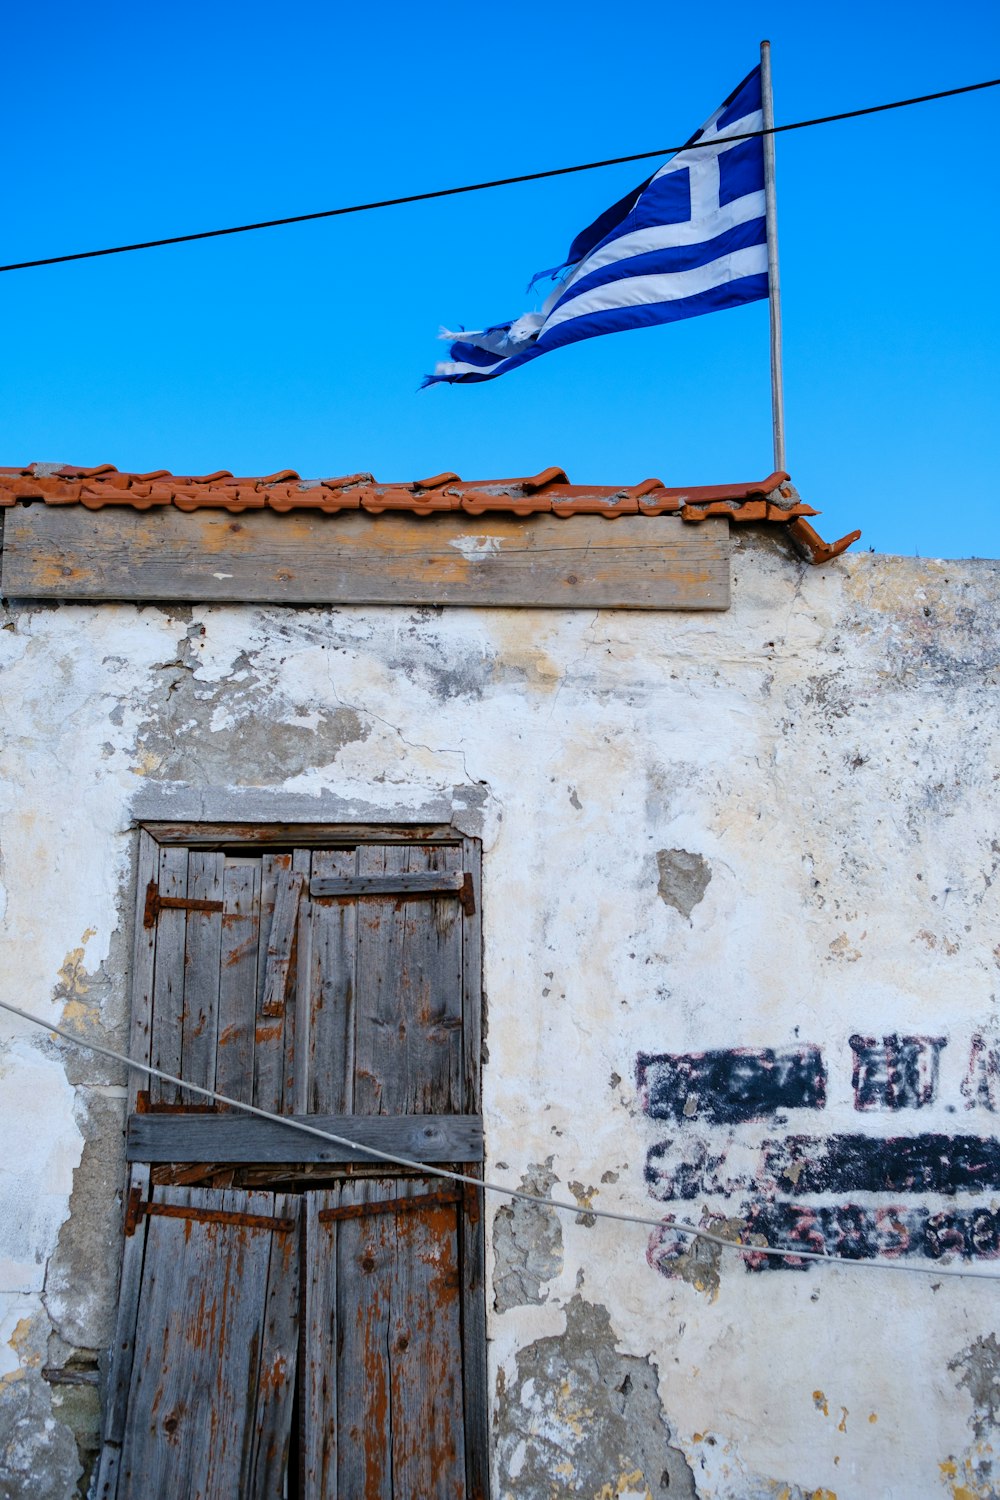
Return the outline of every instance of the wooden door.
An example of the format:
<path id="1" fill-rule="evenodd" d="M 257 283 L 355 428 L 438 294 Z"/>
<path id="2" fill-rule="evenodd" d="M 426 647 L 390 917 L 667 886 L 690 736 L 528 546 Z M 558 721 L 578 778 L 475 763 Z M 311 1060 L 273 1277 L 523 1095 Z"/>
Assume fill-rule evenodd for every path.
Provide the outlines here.
<path id="1" fill-rule="evenodd" d="M 480 1103 L 481 979 L 478 846 L 472 839 L 351 843 L 270 851 L 161 846 L 147 833 L 141 848 L 131 1055 L 199 1085 L 279 1114 L 407 1118 L 417 1116 L 478 1117 Z M 155 1079 L 133 1085 L 132 1113 L 176 1113 L 199 1102 L 192 1092 Z M 304 1150 L 302 1136 L 289 1144 Z"/>
<path id="2" fill-rule="evenodd" d="M 304 1405 L 319 1415 L 309 1428 L 303 1459 L 302 1500 L 343 1500 L 356 1496 L 371 1500 L 457 1500 L 484 1493 L 480 1454 L 465 1451 L 480 1440 L 475 1423 L 466 1422 L 466 1405 L 479 1394 L 462 1383 L 472 1361 L 463 1357 L 462 1282 L 471 1269 L 463 1264 L 463 1221 L 468 1201 L 460 1186 L 436 1180 L 368 1179 L 345 1183 L 336 1191 L 309 1195 L 306 1224 L 305 1327 L 302 1385 Z"/>
<path id="3" fill-rule="evenodd" d="M 296 1115 L 359 1142 L 356 1148 L 335 1147 L 159 1081 L 134 1094 L 126 1149 L 139 1183 L 167 1176 L 209 1180 L 295 1182 L 302 1195 L 280 1197 L 302 1208 L 256 1216 L 296 1219 L 296 1228 L 275 1243 L 297 1243 L 305 1268 L 303 1317 L 293 1307 L 282 1329 L 297 1347 L 299 1408 L 291 1489 L 305 1500 L 411 1500 L 417 1496 L 483 1498 L 487 1486 L 484 1253 L 478 1193 L 421 1175 L 379 1176 L 363 1145 L 481 1173 L 479 868 L 476 842 L 458 837 L 313 837 L 295 848 L 240 847 L 220 829 L 215 846 L 142 839 L 132 1052 L 192 1082 L 281 1115 Z M 147 1360 L 162 1350 L 163 1379 L 171 1390 L 192 1370 L 209 1424 L 233 1424 L 225 1389 L 239 1379 L 213 1341 L 201 1339 L 204 1308 L 223 1309 L 236 1242 L 186 1221 L 189 1248 L 179 1265 L 191 1327 L 156 1344 L 167 1309 L 146 1281 L 185 1224 L 153 1209 L 142 1230 L 153 1251 L 132 1274 L 127 1246 L 121 1305 Z M 115 1371 L 116 1407 L 107 1429 L 105 1500 L 131 1498 L 170 1460 L 188 1483 L 192 1458 L 177 1456 L 181 1425 L 168 1440 L 153 1422 L 149 1379 L 139 1379 L 120 1339 Z M 268 1449 L 268 1466 L 241 1457 L 240 1500 L 271 1496 L 274 1464 L 284 1465 L 290 1408 L 283 1393 L 273 1409 L 244 1413 L 240 1452 Z M 322 1192 L 306 1191 L 318 1166 L 325 1170 Z M 183 1426 L 196 1448 L 202 1439 L 188 1417 Z M 250 1301 L 239 1312 L 249 1329 Z M 362 1163 L 370 1174 L 348 1180 Z"/>
<path id="4" fill-rule="evenodd" d="M 158 1187 L 146 1198 L 137 1183 L 126 1255 L 115 1347 L 115 1377 L 96 1494 L 124 1500 L 151 1500 L 162 1495 L 184 1500 L 232 1500 L 235 1496 L 282 1500 L 285 1484 L 298 1353 L 299 1201 L 291 1195 Z"/>
<path id="5" fill-rule="evenodd" d="M 478 1111 L 479 1033 L 478 925 L 474 891 L 478 882 L 463 845 L 373 845 L 313 851 L 310 881 L 311 944 L 308 1108 L 319 1112 L 395 1116 L 419 1114 L 459 1115 Z"/>

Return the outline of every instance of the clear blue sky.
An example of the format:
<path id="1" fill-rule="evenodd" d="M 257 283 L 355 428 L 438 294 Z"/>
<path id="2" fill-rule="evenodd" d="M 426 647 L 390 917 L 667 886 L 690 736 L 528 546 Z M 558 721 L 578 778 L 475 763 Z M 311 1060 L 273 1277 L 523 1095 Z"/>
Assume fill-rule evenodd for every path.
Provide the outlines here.
<path id="1" fill-rule="evenodd" d="M 15 6 L 6 24 L 3 262 L 293 213 L 668 145 L 690 134 L 755 63 L 760 37 L 772 39 L 778 123 L 1000 76 L 1000 6 L 983 0 L 947 9 L 918 0 L 857 4 L 575 5 L 368 4 L 154 3 L 38 4 Z M 578 482 L 708 484 L 763 477 L 771 467 L 766 303 L 575 345 L 483 386 L 417 388 L 441 352 L 438 325 L 479 327 L 525 311 L 528 276 L 560 259 L 574 234 L 650 170 L 641 164 L 348 218 L 0 277 L 4 362 L 0 400 L 0 462 L 111 462 L 124 469 L 259 474 L 290 466 L 310 476 L 369 470 L 382 479 L 419 478 L 450 468 L 469 478 L 524 474 L 558 463 Z M 1000 89 L 792 135 L 777 140 L 789 470 L 828 538 L 860 525 L 865 547 L 928 556 L 1000 556 L 997 259 L 1000 200 L 997 159 Z"/>

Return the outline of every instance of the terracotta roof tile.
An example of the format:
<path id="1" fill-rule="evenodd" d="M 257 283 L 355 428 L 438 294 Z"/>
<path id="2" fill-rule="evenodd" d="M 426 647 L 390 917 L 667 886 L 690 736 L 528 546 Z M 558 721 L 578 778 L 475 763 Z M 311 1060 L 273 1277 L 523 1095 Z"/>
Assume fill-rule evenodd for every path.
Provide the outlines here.
<path id="1" fill-rule="evenodd" d="M 573 485 L 563 470 L 553 466 L 533 476 L 464 482 L 450 471 L 410 483 L 379 483 L 368 472 L 322 479 L 302 479 L 296 471 L 284 470 L 262 477 L 237 477 L 224 470 L 201 476 L 179 476 L 162 469 L 144 474 L 120 472 L 111 465 L 82 468 L 70 465 L 35 463 L 23 468 L 0 466 L 0 507 L 32 501 L 53 505 L 80 504 L 91 510 L 124 505 L 140 510 L 169 505 L 188 512 L 206 508 L 223 508 L 233 513 L 266 508 L 282 514 L 294 510 L 319 510 L 329 514 L 362 509 L 375 516 L 387 511 L 408 511 L 419 517 L 456 509 L 472 516 L 501 511 L 522 517 L 547 512 L 567 519 L 577 514 L 602 515 L 611 520 L 624 515 L 679 515 L 684 522 L 697 523 L 709 516 L 725 515 L 734 523 L 754 522 L 782 525 L 813 563 L 823 563 L 840 554 L 861 535 L 858 531 L 827 545 L 805 519 L 818 513 L 800 500 L 786 473 L 776 471 L 759 482 L 682 489 L 668 486 L 654 477 L 628 488 Z"/>

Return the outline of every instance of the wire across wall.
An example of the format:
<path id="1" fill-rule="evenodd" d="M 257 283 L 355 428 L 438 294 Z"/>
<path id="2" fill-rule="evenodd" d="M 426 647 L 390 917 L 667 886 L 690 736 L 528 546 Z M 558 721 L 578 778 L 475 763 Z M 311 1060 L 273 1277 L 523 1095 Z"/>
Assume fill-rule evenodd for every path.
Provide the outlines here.
<path id="1" fill-rule="evenodd" d="M 315 1125 L 297 1117 L 280 1115 L 210 1089 L 55 1026 L 35 1014 L 0 1000 L 0 1008 L 82 1049 L 96 1053 L 148 1076 L 177 1086 L 206 1099 L 325 1142 L 367 1155 L 374 1161 L 462 1184 L 486 1193 L 564 1213 L 676 1233 L 708 1243 L 744 1257 L 751 1265 L 754 1258 L 779 1259 L 791 1264 L 806 1261 L 864 1270 L 995 1281 L 1000 1281 L 1000 1273 L 948 1264 L 919 1265 L 892 1259 L 864 1259 L 791 1247 L 769 1246 L 761 1236 L 753 1235 L 746 1241 L 731 1239 L 671 1215 L 659 1218 L 590 1206 L 531 1193 L 496 1181 L 481 1178 L 385 1151 Z"/>

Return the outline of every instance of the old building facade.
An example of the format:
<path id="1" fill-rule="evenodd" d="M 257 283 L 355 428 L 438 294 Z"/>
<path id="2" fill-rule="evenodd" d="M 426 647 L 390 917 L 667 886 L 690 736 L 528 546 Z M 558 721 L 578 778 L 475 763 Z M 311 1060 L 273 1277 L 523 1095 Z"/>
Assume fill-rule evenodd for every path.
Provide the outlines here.
<path id="1" fill-rule="evenodd" d="M 185 484 L 77 471 L 8 470 L 3 630 L 0 999 L 79 1036 L 275 1113 L 352 1127 L 359 1140 L 547 1200 L 522 1201 L 401 1169 L 380 1167 L 142 1075 L 4 1012 L 0 1020 L 0 1495 L 58 1500 L 83 1492 L 149 1496 L 164 1473 L 180 1494 L 217 1399 L 232 1470 L 260 1494 L 361 1494 L 356 1476 L 381 1463 L 378 1494 L 875 1500 L 876 1496 L 983 1498 L 1000 1492 L 997 565 L 848 554 L 812 568 L 792 546 L 791 526 L 806 519 L 780 478 L 725 493 L 564 489 L 564 476 L 496 483 L 505 510 L 448 476 L 410 490 L 408 504 L 361 476 L 343 494 L 365 494 L 351 511 L 309 520 L 340 537 L 382 526 L 391 554 L 372 557 L 372 530 L 345 563 L 297 540 L 283 497 L 317 490 L 282 475 L 185 507 Z M 682 1219 L 732 1241 L 789 1252 L 782 1259 L 696 1241 L 671 1226 Z M 294 594 L 309 549 L 325 600 Z M 254 597 L 245 569 L 267 552 L 270 575 Z M 828 1266 L 795 1258 L 796 1249 L 846 1258 Z"/>

